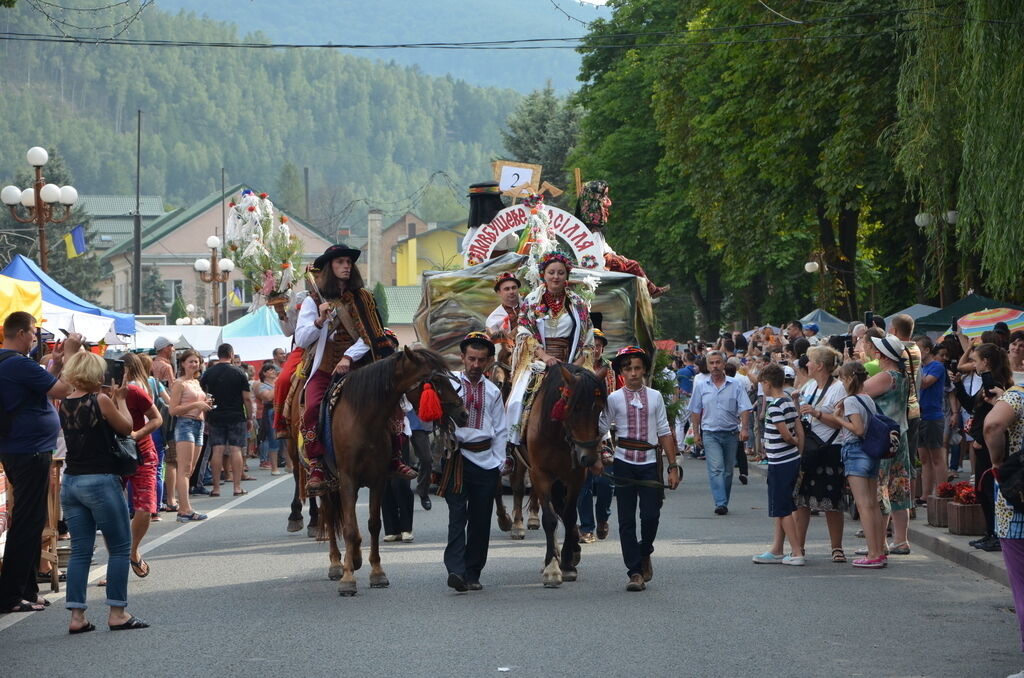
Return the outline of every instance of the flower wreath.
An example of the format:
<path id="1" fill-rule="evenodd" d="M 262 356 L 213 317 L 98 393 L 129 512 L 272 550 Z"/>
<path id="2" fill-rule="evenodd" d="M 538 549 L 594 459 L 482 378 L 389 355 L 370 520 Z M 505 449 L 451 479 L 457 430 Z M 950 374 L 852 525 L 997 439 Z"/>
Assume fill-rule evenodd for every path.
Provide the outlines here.
<path id="1" fill-rule="evenodd" d="M 568 273 L 572 271 L 573 267 L 573 261 L 563 253 L 556 251 L 545 253 L 538 262 L 538 273 L 543 274 L 544 270 L 550 263 L 557 262 L 561 262 L 566 268 Z"/>

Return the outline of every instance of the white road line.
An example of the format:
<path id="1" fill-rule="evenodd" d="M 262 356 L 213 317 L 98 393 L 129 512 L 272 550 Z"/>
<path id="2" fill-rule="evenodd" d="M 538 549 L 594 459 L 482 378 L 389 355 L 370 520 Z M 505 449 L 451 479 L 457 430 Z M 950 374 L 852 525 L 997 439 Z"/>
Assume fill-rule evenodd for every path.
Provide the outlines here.
<path id="1" fill-rule="evenodd" d="M 274 479 L 242 496 L 236 498 L 224 505 L 209 512 L 207 520 L 185 523 L 158 538 L 148 542 L 144 542 L 140 547 L 140 553 L 144 555 L 204 524 L 209 522 L 231 509 L 240 505 L 279 484 L 293 479 L 292 474 L 287 474 Z M 0 632 L 31 616 L 37 612 L 27 613 L 9 613 L 0 620 Z M 105 575 L 107 565 L 102 565 L 94 568 L 88 573 L 87 585 L 97 581 Z M 66 583 L 61 593 L 52 593 L 45 595 L 40 591 L 41 595 L 51 602 L 51 607 L 55 607 L 55 603 L 64 599 L 66 595 Z"/>

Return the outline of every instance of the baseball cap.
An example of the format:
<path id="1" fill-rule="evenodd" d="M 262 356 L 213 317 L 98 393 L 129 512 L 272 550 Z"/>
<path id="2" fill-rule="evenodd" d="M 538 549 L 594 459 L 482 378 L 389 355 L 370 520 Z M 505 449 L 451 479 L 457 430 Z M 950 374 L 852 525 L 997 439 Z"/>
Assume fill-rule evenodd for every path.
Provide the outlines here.
<path id="1" fill-rule="evenodd" d="M 159 336 L 154 342 L 154 348 L 157 352 L 161 350 L 168 346 L 173 346 L 173 342 L 169 339 L 163 336 Z"/>

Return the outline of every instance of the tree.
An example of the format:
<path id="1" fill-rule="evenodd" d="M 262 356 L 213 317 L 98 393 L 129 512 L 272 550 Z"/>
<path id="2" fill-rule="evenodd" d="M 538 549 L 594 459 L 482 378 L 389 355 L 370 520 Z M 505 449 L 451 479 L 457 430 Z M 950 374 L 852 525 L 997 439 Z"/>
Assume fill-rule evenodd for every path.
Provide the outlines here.
<path id="1" fill-rule="evenodd" d="M 166 289 L 157 266 L 145 266 L 143 273 L 141 308 L 143 314 L 165 314 L 169 308 L 166 299 Z"/>
<path id="2" fill-rule="evenodd" d="M 104 277 L 103 269 L 93 250 L 93 234 L 90 229 L 89 217 L 80 206 L 73 209 L 69 218 L 60 224 L 48 224 L 46 228 L 48 252 L 48 275 L 64 287 L 86 300 L 93 302 L 98 299 L 97 283 Z M 4 266 L 16 252 L 40 263 L 38 231 L 34 224 L 24 224 L 17 222 L 6 208 L 0 211 L 0 232 L 8 246 Z M 50 148 L 48 162 L 43 168 L 44 181 L 62 186 L 74 184 L 74 180 L 63 159 L 54 148 Z M 85 231 L 86 253 L 74 258 L 68 258 L 64 240 L 65 235 L 78 225 L 82 225 Z M 35 180 L 34 173 L 24 170 L 17 173 L 13 182 L 17 186 L 26 188 L 32 186 Z M 56 211 L 59 216 L 63 213 L 63 208 L 57 206 Z M 25 213 L 19 206 L 19 213 Z"/>
<path id="3" fill-rule="evenodd" d="M 506 150 L 515 161 L 543 165 L 544 178 L 556 185 L 564 185 L 567 159 L 575 144 L 582 110 L 569 99 L 557 97 L 549 81 L 544 89 L 535 91 L 522 100 L 519 106 L 506 120 L 507 131 L 501 131 Z"/>
<path id="4" fill-rule="evenodd" d="M 377 282 L 374 288 L 373 293 L 378 311 L 381 317 L 382 324 L 386 326 L 388 323 L 389 314 L 387 300 L 385 289 L 381 282 Z"/>
<path id="5" fill-rule="evenodd" d="M 276 183 L 276 193 L 270 197 L 277 206 L 293 213 L 301 213 L 307 220 L 309 216 L 305 210 L 305 191 L 302 177 L 297 167 L 292 162 L 286 162 L 282 167 Z"/>

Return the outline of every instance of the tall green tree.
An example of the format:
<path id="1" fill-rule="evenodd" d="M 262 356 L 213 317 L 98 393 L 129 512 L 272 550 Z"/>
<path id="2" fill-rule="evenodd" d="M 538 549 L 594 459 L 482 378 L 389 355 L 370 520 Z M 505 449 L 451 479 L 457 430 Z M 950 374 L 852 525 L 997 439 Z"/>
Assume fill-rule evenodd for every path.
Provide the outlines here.
<path id="1" fill-rule="evenodd" d="M 300 214 L 307 218 L 310 216 L 305 214 L 305 191 L 302 176 L 298 168 L 292 162 L 286 162 L 282 167 L 275 186 L 275 193 L 271 198 L 275 203 L 293 214 Z"/>
<path id="2" fill-rule="evenodd" d="M 141 307 L 143 314 L 166 314 L 168 309 L 167 295 L 163 280 L 160 275 L 158 266 L 146 266 L 143 272 Z"/>
<path id="3" fill-rule="evenodd" d="M 513 160 L 542 165 L 544 178 L 557 186 L 565 185 L 567 158 L 575 144 L 582 112 L 578 105 L 570 99 L 557 96 L 549 81 L 544 88 L 533 92 L 523 99 L 519 106 L 506 120 L 507 131 L 502 131 L 503 144 Z"/>

